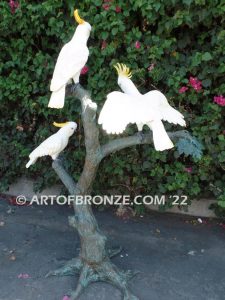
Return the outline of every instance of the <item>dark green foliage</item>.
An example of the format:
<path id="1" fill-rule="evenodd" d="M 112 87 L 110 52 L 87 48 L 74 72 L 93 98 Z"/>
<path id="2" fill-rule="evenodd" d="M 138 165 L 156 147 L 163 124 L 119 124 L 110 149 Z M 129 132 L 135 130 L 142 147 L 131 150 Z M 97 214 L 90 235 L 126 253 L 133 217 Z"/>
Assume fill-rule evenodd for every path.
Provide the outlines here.
<path id="1" fill-rule="evenodd" d="M 224 75 L 225 67 L 225 53 L 224 46 L 225 32 L 223 28 L 225 7 L 223 1 L 187 0 L 167 0 L 163 1 L 147 0 L 113 1 L 105 3 L 99 0 L 71 1 L 48 0 L 44 1 L 29 1 L 21 0 L 19 8 L 12 14 L 7 0 L 0 2 L 0 30 L 0 126 L 1 130 L 0 141 L 0 189 L 5 190 L 9 184 L 22 175 L 32 176 L 39 180 L 39 187 L 52 184 L 57 180 L 50 166 L 50 159 L 46 158 L 41 159 L 27 171 L 25 167 L 29 152 L 43 140 L 55 131 L 51 123 L 57 121 L 73 120 L 78 122 L 79 128 L 65 152 L 67 167 L 76 180 L 82 169 L 84 158 L 84 142 L 79 113 L 80 109 L 79 101 L 67 97 L 65 107 L 61 110 L 54 110 L 46 107 L 50 96 L 49 87 L 56 59 L 63 44 L 70 40 L 76 26 L 73 16 L 74 5 L 79 5 L 80 15 L 94 26 L 90 41 L 89 72 L 81 78 L 81 83 L 92 92 L 92 98 L 102 107 L 107 93 L 118 89 L 116 71 L 111 67 L 119 61 L 128 65 L 134 73 L 133 80 L 143 94 L 155 87 L 165 93 L 171 104 L 183 113 L 188 124 L 187 128 L 204 146 L 203 157 L 199 161 L 183 155 L 179 157 L 177 149 L 161 153 L 154 151 L 153 146 L 138 146 L 124 150 L 105 159 L 95 181 L 95 191 L 113 187 L 117 184 L 124 184 L 129 188 L 140 193 L 163 194 L 187 194 L 189 198 L 213 195 L 220 197 L 224 192 L 225 164 L 224 107 L 213 103 L 213 97 L 225 93 Z M 202 81 L 203 89 L 198 93 L 188 83 L 190 75 Z M 188 90 L 182 94 L 177 91 L 183 86 L 189 86 Z M 181 129 L 167 124 L 167 130 Z M 132 126 L 125 134 L 134 133 Z M 185 172 L 186 168 L 192 167 L 192 172 Z M 109 139 L 105 134 L 102 140 Z"/>

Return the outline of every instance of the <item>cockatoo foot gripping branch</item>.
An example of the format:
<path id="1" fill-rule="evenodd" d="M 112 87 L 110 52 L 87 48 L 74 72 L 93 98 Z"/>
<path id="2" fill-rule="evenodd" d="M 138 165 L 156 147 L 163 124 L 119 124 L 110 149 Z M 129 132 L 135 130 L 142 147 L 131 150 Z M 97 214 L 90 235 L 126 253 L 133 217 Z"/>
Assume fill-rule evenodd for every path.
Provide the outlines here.
<path id="1" fill-rule="evenodd" d="M 76 89 L 79 85 L 79 83 L 74 83 L 76 84 L 71 85 L 71 93 L 74 93 Z"/>

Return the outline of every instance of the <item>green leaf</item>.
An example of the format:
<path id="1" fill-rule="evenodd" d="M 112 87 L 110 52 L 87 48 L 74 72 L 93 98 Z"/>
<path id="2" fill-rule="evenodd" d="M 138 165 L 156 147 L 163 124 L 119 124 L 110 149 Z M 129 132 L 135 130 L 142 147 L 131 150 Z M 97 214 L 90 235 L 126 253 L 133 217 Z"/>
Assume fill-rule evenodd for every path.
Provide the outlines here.
<path id="1" fill-rule="evenodd" d="M 202 81 L 202 82 L 203 87 L 207 87 L 206 88 L 210 86 L 211 86 L 212 82 L 211 79 L 206 79 Z"/>
<path id="2" fill-rule="evenodd" d="M 202 60 L 205 61 L 209 61 L 213 59 L 211 54 L 209 52 L 205 52 L 202 56 Z"/>
<path id="3" fill-rule="evenodd" d="M 225 140 L 225 136 L 223 135 L 219 135 L 218 137 L 219 141 L 224 141 Z"/>
<path id="4" fill-rule="evenodd" d="M 108 38 L 109 34 L 108 32 L 104 31 L 103 31 L 101 35 L 102 39 L 105 40 Z"/>
<path id="5" fill-rule="evenodd" d="M 111 32 L 112 32 L 112 35 L 116 35 L 118 32 L 118 28 L 114 27 L 116 28 L 113 28 Z"/>
<path id="6" fill-rule="evenodd" d="M 225 208 L 225 201 L 218 201 L 218 205 L 223 208 Z"/>

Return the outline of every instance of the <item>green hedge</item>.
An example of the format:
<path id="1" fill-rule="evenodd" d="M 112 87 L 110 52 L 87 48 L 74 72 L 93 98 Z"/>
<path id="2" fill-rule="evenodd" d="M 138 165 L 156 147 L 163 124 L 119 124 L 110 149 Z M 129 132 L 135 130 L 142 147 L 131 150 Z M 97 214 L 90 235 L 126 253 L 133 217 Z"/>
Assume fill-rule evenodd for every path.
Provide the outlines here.
<path id="1" fill-rule="evenodd" d="M 178 108 L 185 116 L 188 125 L 187 129 L 204 145 L 204 154 L 200 162 L 184 156 L 178 157 L 176 149 L 161 153 L 154 151 L 153 146 L 137 146 L 112 155 L 103 161 L 95 182 L 95 191 L 116 187 L 125 193 L 178 194 L 186 194 L 190 198 L 213 195 L 219 198 L 219 204 L 225 207 L 224 176 L 225 164 L 225 133 L 223 97 L 220 104 L 214 103 L 214 96 L 225 95 L 224 73 L 225 69 L 225 31 L 222 26 L 224 22 L 225 5 L 221 1 L 189 0 L 148 0 L 112 1 L 108 0 L 62 1 L 57 0 L 39 1 L 19 1 L 18 7 L 11 8 L 15 2 L 11 0 L 0 3 L 0 120 L 0 190 L 4 191 L 15 179 L 23 175 L 32 176 L 38 179 L 38 188 L 51 185 L 57 181 L 48 158 L 41 159 L 27 171 L 25 167 L 30 151 L 56 129 L 50 124 L 54 121 L 74 120 L 78 122 L 79 130 L 71 139 L 65 154 L 67 166 L 76 179 L 82 170 L 85 154 L 79 102 L 71 98 L 66 98 L 66 104 L 63 110 L 56 110 L 47 108 L 50 95 L 49 86 L 57 56 L 63 44 L 70 40 L 76 27 L 73 17 L 73 7 L 79 3 L 80 15 L 92 25 L 93 29 L 89 43 L 90 55 L 88 63 L 89 72 L 81 77 L 81 83 L 92 92 L 92 99 L 98 103 L 99 109 L 103 104 L 107 93 L 118 89 L 116 72 L 112 67 L 114 63 L 121 62 L 127 64 L 134 72 L 133 80 L 142 93 L 156 87 L 166 94 L 171 104 Z M 198 92 L 189 82 L 189 77 L 197 77 L 202 87 Z M 134 133 L 134 128 L 130 127 L 125 134 Z M 168 131 L 178 129 L 167 124 Z M 189 88 L 184 93 L 180 88 L 184 86 Z M 102 142 L 108 138 L 103 133 Z"/>

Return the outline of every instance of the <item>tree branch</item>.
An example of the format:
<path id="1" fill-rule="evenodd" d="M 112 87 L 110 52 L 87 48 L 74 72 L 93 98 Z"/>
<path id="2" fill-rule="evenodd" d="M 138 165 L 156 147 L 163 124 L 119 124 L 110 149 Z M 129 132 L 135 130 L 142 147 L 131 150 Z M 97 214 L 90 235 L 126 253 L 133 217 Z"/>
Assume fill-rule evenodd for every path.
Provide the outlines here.
<path id="1" fill-rule="evenodd" d="M 144 144 L 151 144 L 153 141 L 152 134 L 150 133 L 148 134 L 139 135 L 141 134 L 135 134 L 135 135 L 122 138 L 119 138 L 111 141 L 101 147 L 101 151 L 102 157 L 103 158 L 112 153 L 123 149 L 132 146 Z M 180 131 L 172 132 L 168 132 L 169 137 L 173 140 L 175 140 L 181 138 L 187 138 L 187 132 L 186 130 L 182 130 Z"/>
<path id="2" fill-rule="evenodd" d="M 76 184 L 70 175 L 67 173 L 62 164 L 62 161 L 59 159 L 57 159 L 52 162 L 52 167 L 55 171 L 56 173 L 71 195 L 75 195 L 79 194 L 79 191 Z"/>

